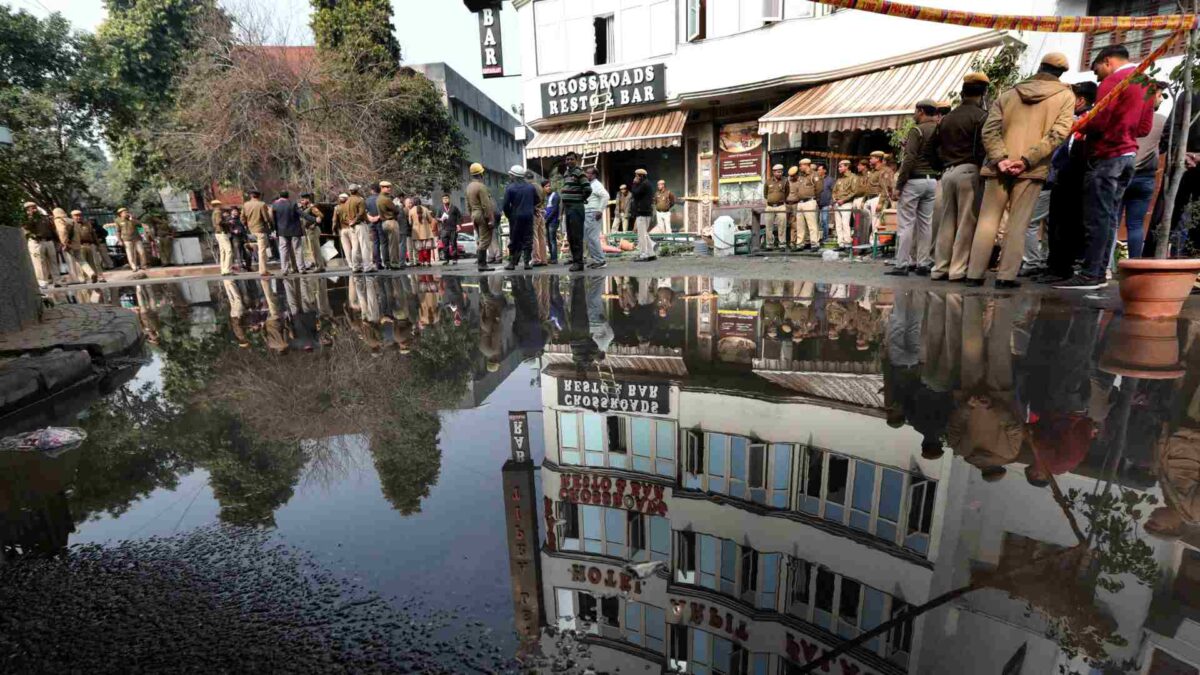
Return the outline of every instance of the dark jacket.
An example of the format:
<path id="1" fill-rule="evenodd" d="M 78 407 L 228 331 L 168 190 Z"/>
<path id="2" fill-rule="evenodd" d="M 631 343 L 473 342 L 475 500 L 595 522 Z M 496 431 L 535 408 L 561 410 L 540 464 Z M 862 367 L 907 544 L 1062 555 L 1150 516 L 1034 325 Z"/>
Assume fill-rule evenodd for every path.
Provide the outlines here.
<path id="1" fill-rule="evenodd" d="M 508 218 L 511 224 L 516 219 L 533 219 L 539 200 L 537 189 L 522 177 L 511 182 L 506 189 L 501 209 Z"/>
<path id="2" fill-rule="evenodd" d="M 575 206 L 582 207 L 584 203 L 591 194 L 592 190 L 590 184 L 583 171 L 577 167 L 566 172 L 560 195 L 563 205 L 569 208 Z"/>
<path id="3" fill-rule="evenodd" d="M 818 205 L 822 208 L 829 206 L 832 201 L 832 192 L 835 181 L 834 177 L 828 174 L 824 179 L 822 188 L 818 196 Z"/>
<path id="4" fill-rule="evenodd" d="M 980 98 L 965 99 L 965 101 L 943 118 L 931 142 L 931 156 L 936 157 L 937 168 L 946 169 L 961 164 L 973 164 L 978 167 L 985 161 L 986 155 L 982 140 L 982 129 L 987 117 L 987 111 L 982 107 Z"/>
<path id="5" fill-rule="evenodd" d="M 559 218 L 561 199 L 557 192 L 552 192 L 546 196 L 546 221 L 549 226 L 557 227 Z"/>
<path id="6" fill-rule="evenodd" d="M 655 190 L 650 184 L 648 180 L 643 180 L 632 185 L 630 189 L 632 196 L 632 205 L 631 209 L 633 217 L 649 217 L 653 216 L 654 210 L 654 200 Z"/>
<path id="7" fill-rule="evenodd" d="M 451 204 L 449 208 L 441 207 L 437 213 L 439 220 L 439 236 L 444 237 L 455 235 L 462 220 L 462 214 L 460 209 L 455 205 Z"/>
<path id="8" fill-rule="evenodd" d="M 274 213 L 275 226 L 278 236 L 285 237 L 300 237 L 304 235 L 300 221 L 299 211 L 294 203 L 287 199 L 281 198 L 272 202 L 271 207 Z"/>
<path id="9" fill-rule="evenodd" d="M 377 203 L 379 195 L 375 194 L 371 194 L 365 198 L 365 204 L 368 215 L 372 217 L 376 217 L 380 216 Z"/>
<path id="10" fill-rule="evenodd" d="M 928 146 L 937 128 L 937 124 L 931 120 L 917 125 L 910 130 L 905 143 L 904 158 L 899 168 L 896 187 L 897 191 L 901 191 L 908 180 L 919 177 L 921 178 L 938 173 L 932 165 L 928 152 Z"/>

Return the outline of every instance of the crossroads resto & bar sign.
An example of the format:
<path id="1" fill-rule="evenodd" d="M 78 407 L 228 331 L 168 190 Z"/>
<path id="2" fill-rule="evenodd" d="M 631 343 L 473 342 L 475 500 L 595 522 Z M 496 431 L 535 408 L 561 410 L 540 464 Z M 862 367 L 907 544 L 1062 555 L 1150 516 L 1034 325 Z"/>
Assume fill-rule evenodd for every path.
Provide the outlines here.
<path id="1" fill-rule="evenodd" d="M 549 117 L 590 112 L 590 96 L 606 90 L 612 98 L 610 108 L 665 102 L 665 66 L 660 63 L 623 69 L 605 73 L 588 72 L 566 78 L 543 83 L 541 87 L 543 116 Z"/>
<path id="2" fill-rule="evenodd" d="M 618 382 L 564 378 L 558 378 L 558 404 L 565 407 L 583 408 L 597 412 L 624 412 L 648 414 L 669 414 L 669 401 L 670 387 L 667 383 L 644 382 Z"/>

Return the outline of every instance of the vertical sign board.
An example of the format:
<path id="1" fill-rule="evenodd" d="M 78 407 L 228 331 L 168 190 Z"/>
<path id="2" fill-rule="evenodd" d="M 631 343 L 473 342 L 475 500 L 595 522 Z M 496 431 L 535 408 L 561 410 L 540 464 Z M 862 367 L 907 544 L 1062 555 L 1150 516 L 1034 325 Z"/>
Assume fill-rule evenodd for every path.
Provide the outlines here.
<path id="1" fill-rule="evenodd" d="M 523 411 L 509 411 L 509 421 L 512 461 L 518 463 L 526 463 L 531 461 L 530 442 L 528 424 L 528 413 Z"/>
<path id="2" fill-rule="evenodd" d="M 493 6 L 484 8 L 478 12 L 479 19 L 482 65 L 482 75 L 485 79 L 490 78 L 504 77 L 504 73 L 500 15 L 501 2 L 496 2 Z"/>
<path id="3" fill-rule="evenodd" d="M 532 463 L 517 463 L 510 460 L 502 468 L 502 482 L 512 591 L 513 597 L 515 627 L 521 644 L 520 651 L 525 654 L 535 646 L 540 636 L 541 616 L 541 586 L 534 470 Z"/>

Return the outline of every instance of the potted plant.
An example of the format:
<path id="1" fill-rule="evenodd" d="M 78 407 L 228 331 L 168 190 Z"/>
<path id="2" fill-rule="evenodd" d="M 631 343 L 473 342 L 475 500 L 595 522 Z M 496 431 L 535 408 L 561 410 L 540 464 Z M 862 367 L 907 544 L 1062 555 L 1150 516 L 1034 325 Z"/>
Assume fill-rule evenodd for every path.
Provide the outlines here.
<path id="1" fill-rule="evenodd" d="M 1155 258 L 1125 259 L 1118 263 L 1120 295 L 1127 315 L 1146 318 L 1170 318 L 1178 315 L 1184 302 L 1192 290 L 1200 273 L 1200 258 L 1170 258 L 1170 232 L 1175 203 L 1186 167 L 1188 137 L 1193 119 L 1193 106 L 1196 45 L 1198 31 L 1194 29 L 1188 34 L 1188 44 L 1183 62 L 1172 74 L 1172 81 L 1182 82 L 1183 99 L 1176 113 L 1184 120 L 1171 148 L 1168 185 L 1164 199 L 1163 217 L 1156 231 Z M 1192 10 L 1200 9 L 1200 0 L 1191 0 Z"/>

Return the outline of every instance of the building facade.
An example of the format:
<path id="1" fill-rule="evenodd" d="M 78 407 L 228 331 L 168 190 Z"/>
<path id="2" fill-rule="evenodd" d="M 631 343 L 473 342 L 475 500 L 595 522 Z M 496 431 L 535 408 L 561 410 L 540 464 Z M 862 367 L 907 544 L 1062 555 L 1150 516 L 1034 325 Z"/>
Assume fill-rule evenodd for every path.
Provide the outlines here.
<path id="1" fill-rule="evenodd" d="M 469 164 L 479 161 L 485 168 L 484 180 L 494 195 L 501 194 L 509 180 L 508 171 L 511 166 L 524 163 L 524 142 L 516 140 L 515 130 L 522 122 L 464 78 L 445 63 L 428 63 L 409 66 L 428 78 L 439 91 L 452 118 L 467 140 L 466 149 L 467 158 L 460 170 L 461 181 L 455 186 L 440 186 L 440 191 L 451 193 L 452 201 L 465 211 L 466 207 L 464 187 L 469 180 Z"/>
<path id="2" fill-rule="evenodd" d="M 762 181 L 773 163 L 795 164 L 802 156 L 833 164 L 837 159 L 861 157 L 873 150 L 890 150 L 889 132 L 900 125 L 920 98 L 944 99 L 961 87 L 961 79 L 979 60 L 993 56 L 1007 43 L 1028 44 L 1021 70 L 1029 73 L 1044 53 L 1061 50 L 1070 56 L 1074 80 L 1087 78 L 1084 38 L 1076 34 L 1016 34 L 913 21 L 830 7 L 804 0 L 516 0 L 523 69 L 522 98 L 530 125 L 540 133 L 527 147 L 531 162 L 542 162 L 545 175 L 567 150 L 580 150 L 587 141 L 591 94 L 606 90 L 612 94 L 601 142 L 600 168 L 606 184 L 615 187 L 632 179 L 635 168 L 643 167 L 687 201 L 673 216 L 673 229 L 697 232 L 701 221 L 725 213 L 740 219 L 762 205 Z M 1031 0 L 1016 6 L 1004 0 L 971 2 L 971 10 L 981 12 L 1073 15 L 1120 10 L 1131 3 L 1074 0 Z M 1150 44 L 1162 37 L 1123 34 L 1118 38 L 1098 36 L 1086 45 L 1093 51 L 1110 39 Z M 923 0 L 925 6 L 961 8 L 954 0 Z M 1140 14 L 1153 1 L 1127 10 Z"/>

